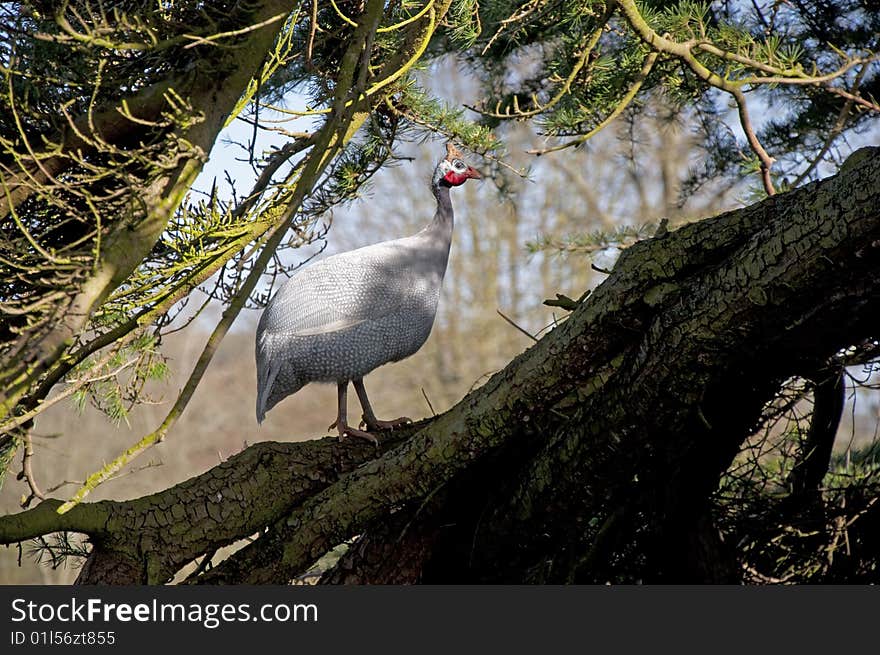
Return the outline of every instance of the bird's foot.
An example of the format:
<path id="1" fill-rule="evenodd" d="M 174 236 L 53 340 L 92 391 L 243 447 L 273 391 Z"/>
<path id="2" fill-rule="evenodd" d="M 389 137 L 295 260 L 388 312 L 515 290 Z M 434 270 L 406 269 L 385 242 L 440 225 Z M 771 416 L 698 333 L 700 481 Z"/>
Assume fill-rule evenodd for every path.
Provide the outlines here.
<path id="1" fill-rule="evenodd" d="M 363 416 L 359 426 L 360 427 L 367 427 L 368 430 L 373 431 L 393 430 L 400 427 L 414 423 L 409 417 L 400 417 L 394 420 L 386 421 L 376 419 L 369 421 Z"/>
<path id="2" fill-rule="evenodd" d="M 339 439 L 341 441 L 348 437 L 355 437 L 366 440 L 377 446 L 379 445 L 378 439 L 373 435 L 368 432 L 359 429 L 353 428 L 344 423 L 340 423 L 339 421 L 335 421 L 328 429 L 333 429 L 334 427 L 338 429 Z"/>

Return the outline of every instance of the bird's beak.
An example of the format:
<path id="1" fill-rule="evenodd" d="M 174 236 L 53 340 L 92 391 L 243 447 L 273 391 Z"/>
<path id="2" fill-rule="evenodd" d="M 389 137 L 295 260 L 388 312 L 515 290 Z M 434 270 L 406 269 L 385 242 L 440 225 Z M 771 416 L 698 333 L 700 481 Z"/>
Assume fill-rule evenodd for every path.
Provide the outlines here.
<path id="1" fill-rule="evenodd" d="M 465 174 L 467 178 L 476 179 L 482 179 L 482 174 L 477 170 L 469 166 Z"/>

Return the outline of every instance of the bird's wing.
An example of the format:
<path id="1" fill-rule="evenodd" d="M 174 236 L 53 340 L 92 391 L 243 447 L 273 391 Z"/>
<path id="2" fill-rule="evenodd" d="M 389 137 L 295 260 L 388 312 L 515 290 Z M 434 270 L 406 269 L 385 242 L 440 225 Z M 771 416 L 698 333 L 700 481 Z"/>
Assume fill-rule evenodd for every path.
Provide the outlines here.
<path id="1" fill-rule="evenodd" d="M 415 289 L 417 270 L 417 254 L 395 242 L 385 242 L 326 258 L 301 270 L 284 284 L 266 308 L 260 321 L 260 332 L 277 333 L 299 336 L 317 335 L 340 331 L 370 320 L 376 320 L 393 312 L 400 311 Z"/>

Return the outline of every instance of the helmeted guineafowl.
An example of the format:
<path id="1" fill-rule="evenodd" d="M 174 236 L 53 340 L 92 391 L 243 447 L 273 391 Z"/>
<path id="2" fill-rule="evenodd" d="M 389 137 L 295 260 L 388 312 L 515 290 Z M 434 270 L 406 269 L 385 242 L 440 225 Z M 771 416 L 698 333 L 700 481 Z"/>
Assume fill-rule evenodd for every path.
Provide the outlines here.
<path id="1" fill-rule="evenodd" d="M 286 282 L 268 304 L 259 321 L 256 338 L 257 391 L 256 414 L 260 423 L 272 407 L 310 382 L 336 382 L 338 389 L 338 414 L 334 425 L 341 436 L 356 436 L 376 442 L 374 435 L 347 425 L 347 384 L 352 381 L 363 409 L 363 421 L 369 431 L 393 428 L 410 420 L 404 417 L 391 421 L 379 421 L 371 409 L 362 378 L 380 365 L 404 359 L 414 353 L 426 342 L 433 325 L 453 234 L 453 213 L 449 189 L 482 176 L 462 160 L 462 154 L 451 144 L 447 144 L 447 155 L 435 168 L 431 185 L 438 206 L 433 220 L 416 235 L 376 244 L 332 256 L 305 267 Z"/>

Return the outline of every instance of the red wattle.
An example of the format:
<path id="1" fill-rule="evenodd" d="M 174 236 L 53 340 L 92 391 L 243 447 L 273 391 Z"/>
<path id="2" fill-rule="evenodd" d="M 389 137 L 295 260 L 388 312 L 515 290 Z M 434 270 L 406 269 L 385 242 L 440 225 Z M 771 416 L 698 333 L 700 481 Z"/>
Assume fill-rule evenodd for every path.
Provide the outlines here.
<path id="1" fill-rule="evenodd" d="M 457 186 L 463 184 L 468 178 L 468 176 L 464 174 L 458 174 L 453 171 L 449 171 L 443 178 L 452 186 Z"/>

